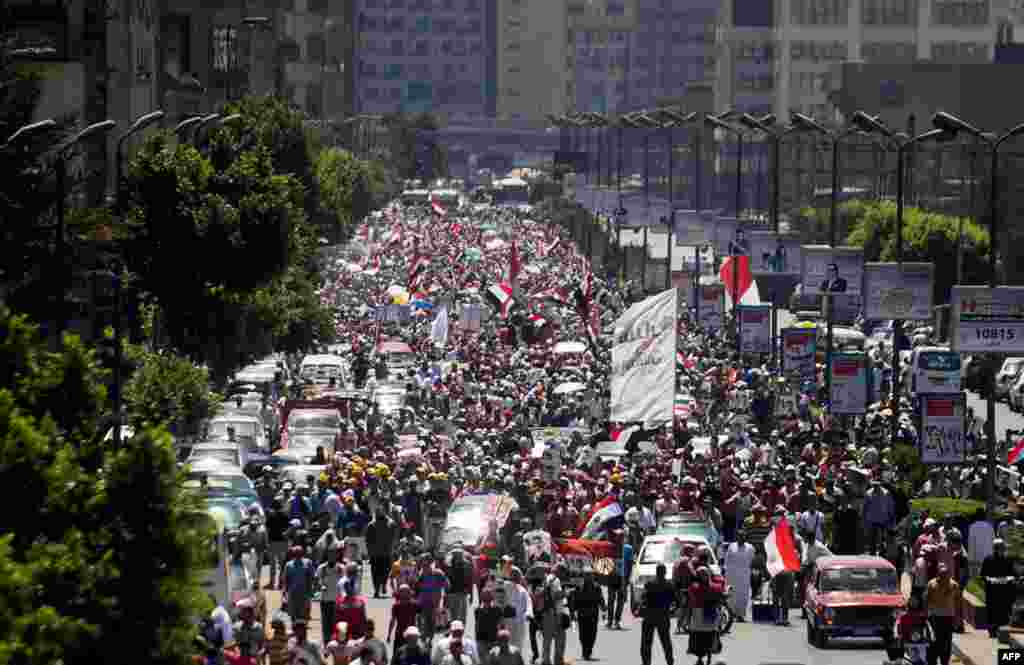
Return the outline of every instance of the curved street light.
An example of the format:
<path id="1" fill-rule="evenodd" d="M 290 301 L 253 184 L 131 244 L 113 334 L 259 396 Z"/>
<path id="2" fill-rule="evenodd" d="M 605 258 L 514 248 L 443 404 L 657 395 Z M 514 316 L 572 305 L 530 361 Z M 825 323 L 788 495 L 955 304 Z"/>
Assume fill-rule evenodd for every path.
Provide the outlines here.
<path id="1" fill-rule="evenodd" d="M 123 204 L 123 159 L 124 145 L 129 138 L 140 131 L 153 124 L 160 121 L 166 116 L 163 110 L 157 110 L 139 117 L 132 124 L 119 138 L 116 145 L 115 156 L 115 186 L 117 206 L 119 210 Z"/>
<path id="2" fill-rule="evenodd" d="M 5 149 L 20 142 L 25 141 L 34 134 L 40 133 L 52 130 L 58 126 L 54 119 L 47 119 L 22 126 L 12 134 L 0 148 Z"/>
<path id="3" fill-rule="evenodd" d="M 188 135 L 189 131 L 193 129 L 198 124 L 203 121 L 203 116 L 193 116 L 178 123 L 173 130 L 174 133 L 180 142 L 184 142 L 184 137 Z"/>

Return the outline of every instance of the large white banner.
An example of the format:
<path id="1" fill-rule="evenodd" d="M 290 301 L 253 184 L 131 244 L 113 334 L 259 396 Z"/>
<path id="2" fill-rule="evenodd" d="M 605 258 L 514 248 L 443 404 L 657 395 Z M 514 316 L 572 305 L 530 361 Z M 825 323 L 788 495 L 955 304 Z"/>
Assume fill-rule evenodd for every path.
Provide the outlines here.
<path id="1" fill-rule="evenodd" d="M 615 323 L 615 345 L 612 349 L 611 392 L 610 419 L 614 422 L 640 422 L 650 426 L 672 421 L 675 390 L 678 291 L 674 288 L 651 297 L 630 307 Z"/>

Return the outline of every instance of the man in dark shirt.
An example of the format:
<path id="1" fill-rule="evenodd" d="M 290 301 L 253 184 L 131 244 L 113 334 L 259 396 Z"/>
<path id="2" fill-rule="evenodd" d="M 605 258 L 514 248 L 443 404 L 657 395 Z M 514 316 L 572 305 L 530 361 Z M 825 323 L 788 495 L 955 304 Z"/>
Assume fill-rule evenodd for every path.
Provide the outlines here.
<path id="1" fill-rule="evenodd" d="M 657 564 L 655 580 L 646 583 L 643 591 L 642 610 L 641 655 L 642 665 L 651 665 L 652 650 L 654 634 L 657 631 L 667 665 L 673 665 L 674 660 L 670 634 L 670 619 L 676 598 L 675 589 L 666 578 L 666 564 Z"/>
<path id="2" fill-rule="evenodd" d="M 377 511 L 374 519 L 368 524 L 365 536 L 370 562 L 374 593 L 374 598 L 383 597 L 390 568 L 397 530 L 397 526 L 388 516 L 382 506 Z"/>
<path id="3" fill-rule="evenodd" d="M 283 580 L 283 570 L 287 560 L 287 538 L 286 534 L 289 528 L 290 517 L 280 501 L 276 499 L 271 503 L 271 508 L 267 515 L 266 526 L 269 544 L 270 572 L 269 588 L 276 589 L 279 574 Z"/>

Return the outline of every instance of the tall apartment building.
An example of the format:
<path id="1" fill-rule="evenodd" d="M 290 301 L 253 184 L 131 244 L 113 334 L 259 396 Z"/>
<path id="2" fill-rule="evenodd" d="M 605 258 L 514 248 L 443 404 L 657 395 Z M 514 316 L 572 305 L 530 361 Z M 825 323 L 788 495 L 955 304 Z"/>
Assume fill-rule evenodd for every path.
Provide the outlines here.
<path id="1" fill-rule="evenodd" d="M 347 0 L 291 0 L 284 3 L 281 20 L 282 53 L 284 57 L 282 73 L 283 96 L 315 118 L 326 120 L 341 120 L 348 109 L 347 71 L 345 65 L 349 60 L 350 42 L 352 38 L 350 4 Z"/>
<path id="2" fill-rule="evenodd" d="M 496 109 L 496 24 L 497 0 L 355 0 L 356 54 L 354 76 L 356 111 L 360 113 L 429 112 L 451 121 L 494 116 Z"/>
<path id="3" fill-rule="evenodd" d="M 499 120 L 526 121 L 539 125 L 545 122 L 544 118 L 547 113 L 559 114 L 566 110 L 565 95 L 567 79 L 566 57 L 567 33 L 567 3 L 551 0 L 497 0 L 497 39 L 497 116 Z"/>
<path id="4" fill-rule="evenodd" d="M 567 11 L 566 59 L 567 79 L 565 91 L 566 104 L 570 110 L 617 114 L 629 110 L 630 96 L 629 85 L 630 45 L 633 31 L 637 28 L 638 0 L 568 0 Z"/>
<path id="5" fill-rule="evenodd" d="M 712 94 L 716 72 L 715 57 L 715 38 L 720 0 L 637 0 L 637 15 L 636 28 L 630 35 L 629 86 L 629 108 L 640 109 L 680 103 L 688 109 L 694 109 L 701 105 L 696 98 Z"/>
<path id="6" fill-rule="evenodd" d="M 718 85 L 715 106 L 761 112 L 770 111 L 783 118 L 792 110 L 829 120 L 833 112 L 828 95 L 838 88 L 839 64 L 856 60 L 871 64 L 900 64 L 922 61 L 945 63 L 991 63 L 1000 27 L 1012 18 L 1009 2 L 994 0 L 724 0 L 720 16 Z"/>

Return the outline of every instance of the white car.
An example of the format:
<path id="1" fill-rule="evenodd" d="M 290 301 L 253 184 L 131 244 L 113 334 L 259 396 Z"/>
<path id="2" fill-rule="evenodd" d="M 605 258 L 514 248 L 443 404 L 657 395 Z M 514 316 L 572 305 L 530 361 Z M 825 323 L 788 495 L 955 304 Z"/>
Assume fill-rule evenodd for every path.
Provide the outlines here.
<path id="1" fill-rule="evenodd" d="M 260 416 L 235 410 L 216 416 L 209 422 L 207 438 L 212 441 L 228 440 L 228 428 L 233 428 L 236 436 L 236 441 L 245 444 L 248 449 L 252 450 L 269 452 L 269 441 L 267 440 L 264 421 Z"/>
<path id="2" fill-rule="evenodd" d="M 714 548 L 707 538 L 694 535 L 652 535 L 645 538 L 636 557 L 629 582 L 630 608 L 636 607 L 646 583 L 655 579 L 658 564 L 666 565 L 666 579 L 671 579 L 673 567 L 682 556 L 683 545 L 705 546 L 711 551 L 710 568 L 713 575 L 721 575 L 721 570 Z"/>
<path id="3" fill-rule="evenodd" d="M 1016 382 L 1024 365 L 1024 357 L 1011 357 L 1005 359 L 1001 368 L 996 376 L 995 385 L 995 397 L 997 401 L 1008 396 L 1012 387 Z"/>
<path id="4" fill-rule="evenodd" d="M 186 463 L 193 470 L 204 470 L 214 468 L 235 468 L 240 469 L 244 468 L 248 461 L 247 451 L 245 446 L 225 440 L 219 441 L 209 441 L 196 444 L 192 448 Z"/>

